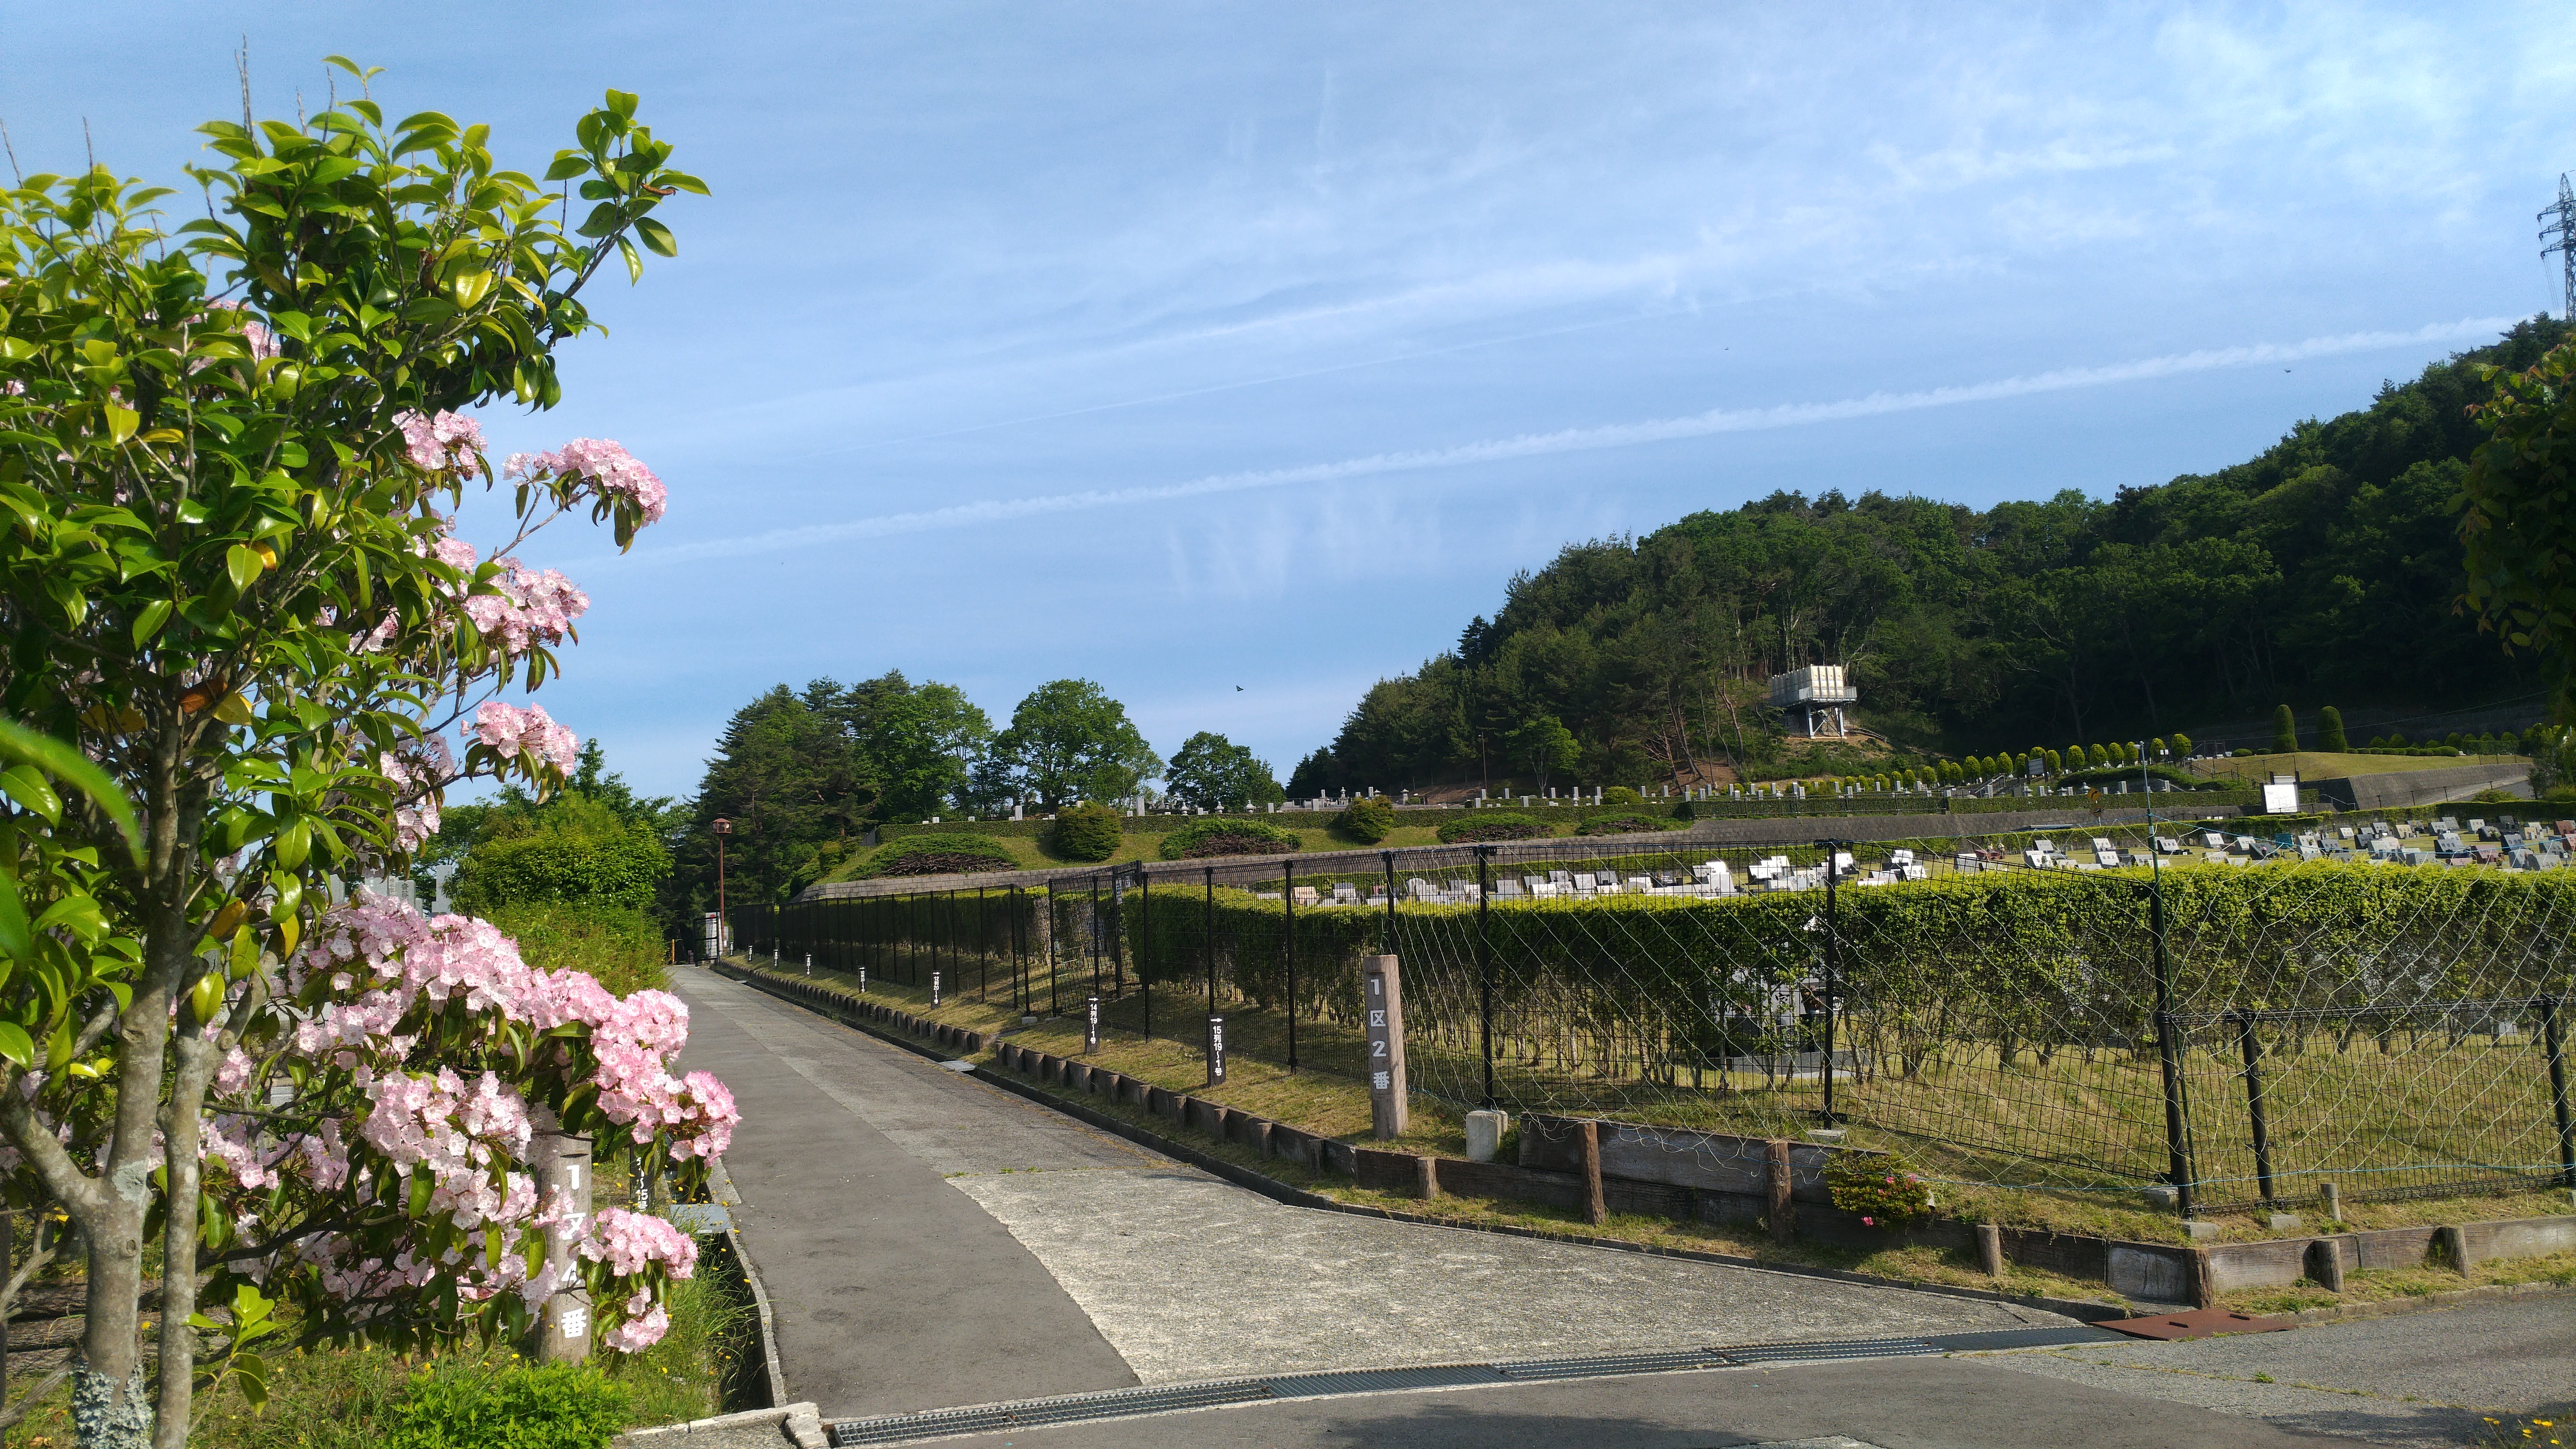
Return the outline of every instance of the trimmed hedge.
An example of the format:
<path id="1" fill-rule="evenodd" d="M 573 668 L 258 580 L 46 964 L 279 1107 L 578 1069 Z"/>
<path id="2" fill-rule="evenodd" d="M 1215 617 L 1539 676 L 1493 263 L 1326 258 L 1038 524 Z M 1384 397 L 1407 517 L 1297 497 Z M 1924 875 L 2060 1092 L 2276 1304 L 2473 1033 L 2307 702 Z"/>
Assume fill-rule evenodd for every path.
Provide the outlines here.
<path id="1" fill-rule="evenodd" d="M 665 938 L 652 919 L 640 910 L 558 902 L 531 902 L 497 907 L 488 917 L 494 926 L 515 940 L 523 959 L 533 969 L 548 971 L 570 969 L 583 971 L 620 998 L 644 988 L 666 989 Z"/>
<path id="2" fill-rule="evenodd" d="M 489 1373 L 426 1367 L 413 1379 L 395 1410 L 395 1428 L 379 1442 L 383 1449 L 604 1449 L 625 1425 L 631 1390 L 611 1379 L 596 1365 L 520 1365 Z"/>
<path id="3" fill-rule="evenodd" d="M 1515 812 L 1471 811 L 1461 818 L 1442 824 L 1436 832 L 1438 840 L 1448 844 L 1520 840 L 1549 837 L 1554 832 L 1547 823 L 1532 816 Z"/>
<path id="4" fill-rule="evenodd" d="M 1162 838 L 1161 855 L 1166 860 L 1197 859 L 1230 856 L 1279 854 L 1302 849 L 1302 840 L 1294 832 L 1262 822 L 1247 819 L 1205 818 L 1173 830 Z"/>
<path id="5" fill-rule="evenodd" d="M 1583 822 L 1575 833 L 1580 836 L 1644 833 L 1674 829 L 1679 822 L 1666 818 L 1659 818 L 1627 811 L 1593 817 Z"/>
<path id="6" fill-rule="evenodd" d="M 1336 833 L 1362 844 L 1376 844 L 1393 831 L 1397 823 L 1396 811 L 1388 802 L 1374 797 L 1361 797 L 1332 818 L 1331 827 Z"/>
<path id="7" fill-rule="evenodd" d="M 2124 782 L 2135 784 L 2144 776 L 2164 779 L 2183 791 L 2211 791 L 2231 788 L 2231 782 L 2192 775 L 2170 767 L 2158 765 L 2127 765 L 2092 768 L 2067 773 L 2056 778 L 2054 784 L 2072 786 L 2102 785 L 2106 786 Z"/>
<path id="8" fill-rule="evenodd" d="M 1019 860 L 1004 846 L 989 837 L 968 833 L 897 838 L 874 851 L 853 875 L 855 879 L 973 873 L 1021 868 Z"/>
<path id="9" fill-rule="evenodd" d="M 1058 809 L 1050 836 L 1054 852 L 1068 859 L 1080 861 L 1103 861 L 1115 854 L 1122 844 L 1125 820 L 1119 810 L 1104 804 L 1084 803 Z"/>

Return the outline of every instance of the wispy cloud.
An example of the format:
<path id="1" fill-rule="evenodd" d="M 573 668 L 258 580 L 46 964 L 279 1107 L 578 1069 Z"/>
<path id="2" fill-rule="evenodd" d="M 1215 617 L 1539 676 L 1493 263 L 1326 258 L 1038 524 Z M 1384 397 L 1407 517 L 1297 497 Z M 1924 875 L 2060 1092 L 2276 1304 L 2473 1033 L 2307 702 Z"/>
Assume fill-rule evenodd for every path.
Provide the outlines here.
<path id="1" fill-rule="evenodd" d="M 2428 325 L 2409 331 L 2373 331 L 2187 352 L 2088 367 L 2065 368 L 1977 383 L 1759 408 L 1717 408 L 1681 416 L 1523 434 L 1443 447 L 1389 451 L 1313 464 L 1213 474 L 1185 481 L 982 501 L 638 551 L 637 562 L 675 562 L 766 553 L 846 541 L 969 528 L 1045 516 L 1390 474 L 1444 469 L 1537 456 L 1618 448 L 1720 434 L 1790 428 L 2311 358 L 2492 336 L 2518 319 L 2490 316 Z"/>

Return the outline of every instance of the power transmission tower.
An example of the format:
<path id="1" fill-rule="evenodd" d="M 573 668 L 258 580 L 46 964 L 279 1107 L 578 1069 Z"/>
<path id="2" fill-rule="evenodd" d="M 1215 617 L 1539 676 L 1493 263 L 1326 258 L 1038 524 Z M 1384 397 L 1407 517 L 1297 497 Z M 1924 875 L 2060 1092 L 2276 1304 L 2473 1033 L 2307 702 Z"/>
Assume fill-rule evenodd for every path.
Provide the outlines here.
<path id="1" fill-rule="evenodd" d="M 2547 224 L 2539 234 L 2540 239 L 2550 243 L 2541 250 L 2544 261 L 2554 252 L 2562 256 L 2564 283 L 2564 315 L 2567 321 L 2576 322 L 2576 185 L 2572 185 L 2568 174 L 2562 172 L 2557 199 L 2554 205 L 2538 213 L 2537 219 Z"/>

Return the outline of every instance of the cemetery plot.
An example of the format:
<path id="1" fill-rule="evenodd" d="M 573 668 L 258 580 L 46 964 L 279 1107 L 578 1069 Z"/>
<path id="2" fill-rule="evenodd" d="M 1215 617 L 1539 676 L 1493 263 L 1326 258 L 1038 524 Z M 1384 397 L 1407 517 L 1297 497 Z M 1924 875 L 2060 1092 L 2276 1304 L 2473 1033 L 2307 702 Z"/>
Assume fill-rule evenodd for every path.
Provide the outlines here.
<path id="1" fill-rule="evenodd" d="M 1863 1144 L 1895 1148 L 1943 1179 L 2122 1194 L 2180 1182 L 2202 1203 L 2273 1201 L 2333 1179 L 2354 1199 L 2569 1176 L 2549 1086 L 2552 1022 L 2569 992 L 2576 877 L 2544 869 L 2374 867 L 2494 828 L 2497 863 L 2565 844 L 2564 833 L 2480 818 L 2421 829 L 2378 821 L 2262 836 L 2215 831 L 2031 838 L 2015 855 L 1971 842 L 1941 855 L 1870 845 L 1579 856 L 1537 845 L 1399 852 L 1393 872 L 1282 878 L 1278 864 L 1121 876 L 1107 889 L 944 901 L 825 903 L 794 928 L 848 931 L 829 947 L 955 964 L 961 937 L 1007 955 L 990 979 L 1038 1012 L 1100 990 L 1114 1028 L 1196 1039 L 1203 1013 L 1265 1013 L 1356 1026 L 1361 960 L 1385 952 L 1403 960 L 1413 1090 L 1450 1102 L 1796 1138 L 1829 1111 Z M 2147 868 L 2207 852 L 2225 866 Z"/>

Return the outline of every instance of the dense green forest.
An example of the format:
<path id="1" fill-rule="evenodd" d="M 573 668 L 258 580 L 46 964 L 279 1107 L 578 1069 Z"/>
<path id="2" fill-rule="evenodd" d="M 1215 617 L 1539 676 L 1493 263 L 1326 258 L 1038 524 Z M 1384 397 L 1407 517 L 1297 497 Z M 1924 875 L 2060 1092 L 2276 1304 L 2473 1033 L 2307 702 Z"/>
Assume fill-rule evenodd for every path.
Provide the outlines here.
<path id="1" fill-rule="evenodd" d="M 2510 659 L 2455 606 L 2465 581 L 2452 504 L 2481 433 L 2466 409 L 2489 394 L 2479 364 L 2526 368 L 2570 331 L 2539 317 L 2330 421 L 2307 420 L 2251 461 L 2098 500 L 2075 491 L 1983 510 L 1875 489 L 1855 499 L 1781 492 L 1726 512 L 1698 512 L 1645 536 L 1571 544 L 1546 568 L 1512 578 L 1498 613 L 1469 623 L 1455 648 L 1369 690 L 1332 743 L 1300 764 L 1288 792 L 1531 779 L 1552 769 L 1591 781 L 1649 783 L 1720 763 L 1758 776 L 1788 746 L 1758 707 L 1769 675 L 1812 662 L 1848 665 L 1869 727 L 1902 748 L 1951 752 L 2027 748 L 2034 740 L 2144 737 L 2296 703 L 2455 704 L 2527 692 L 2541 682 L 2530 655 Z"/>

